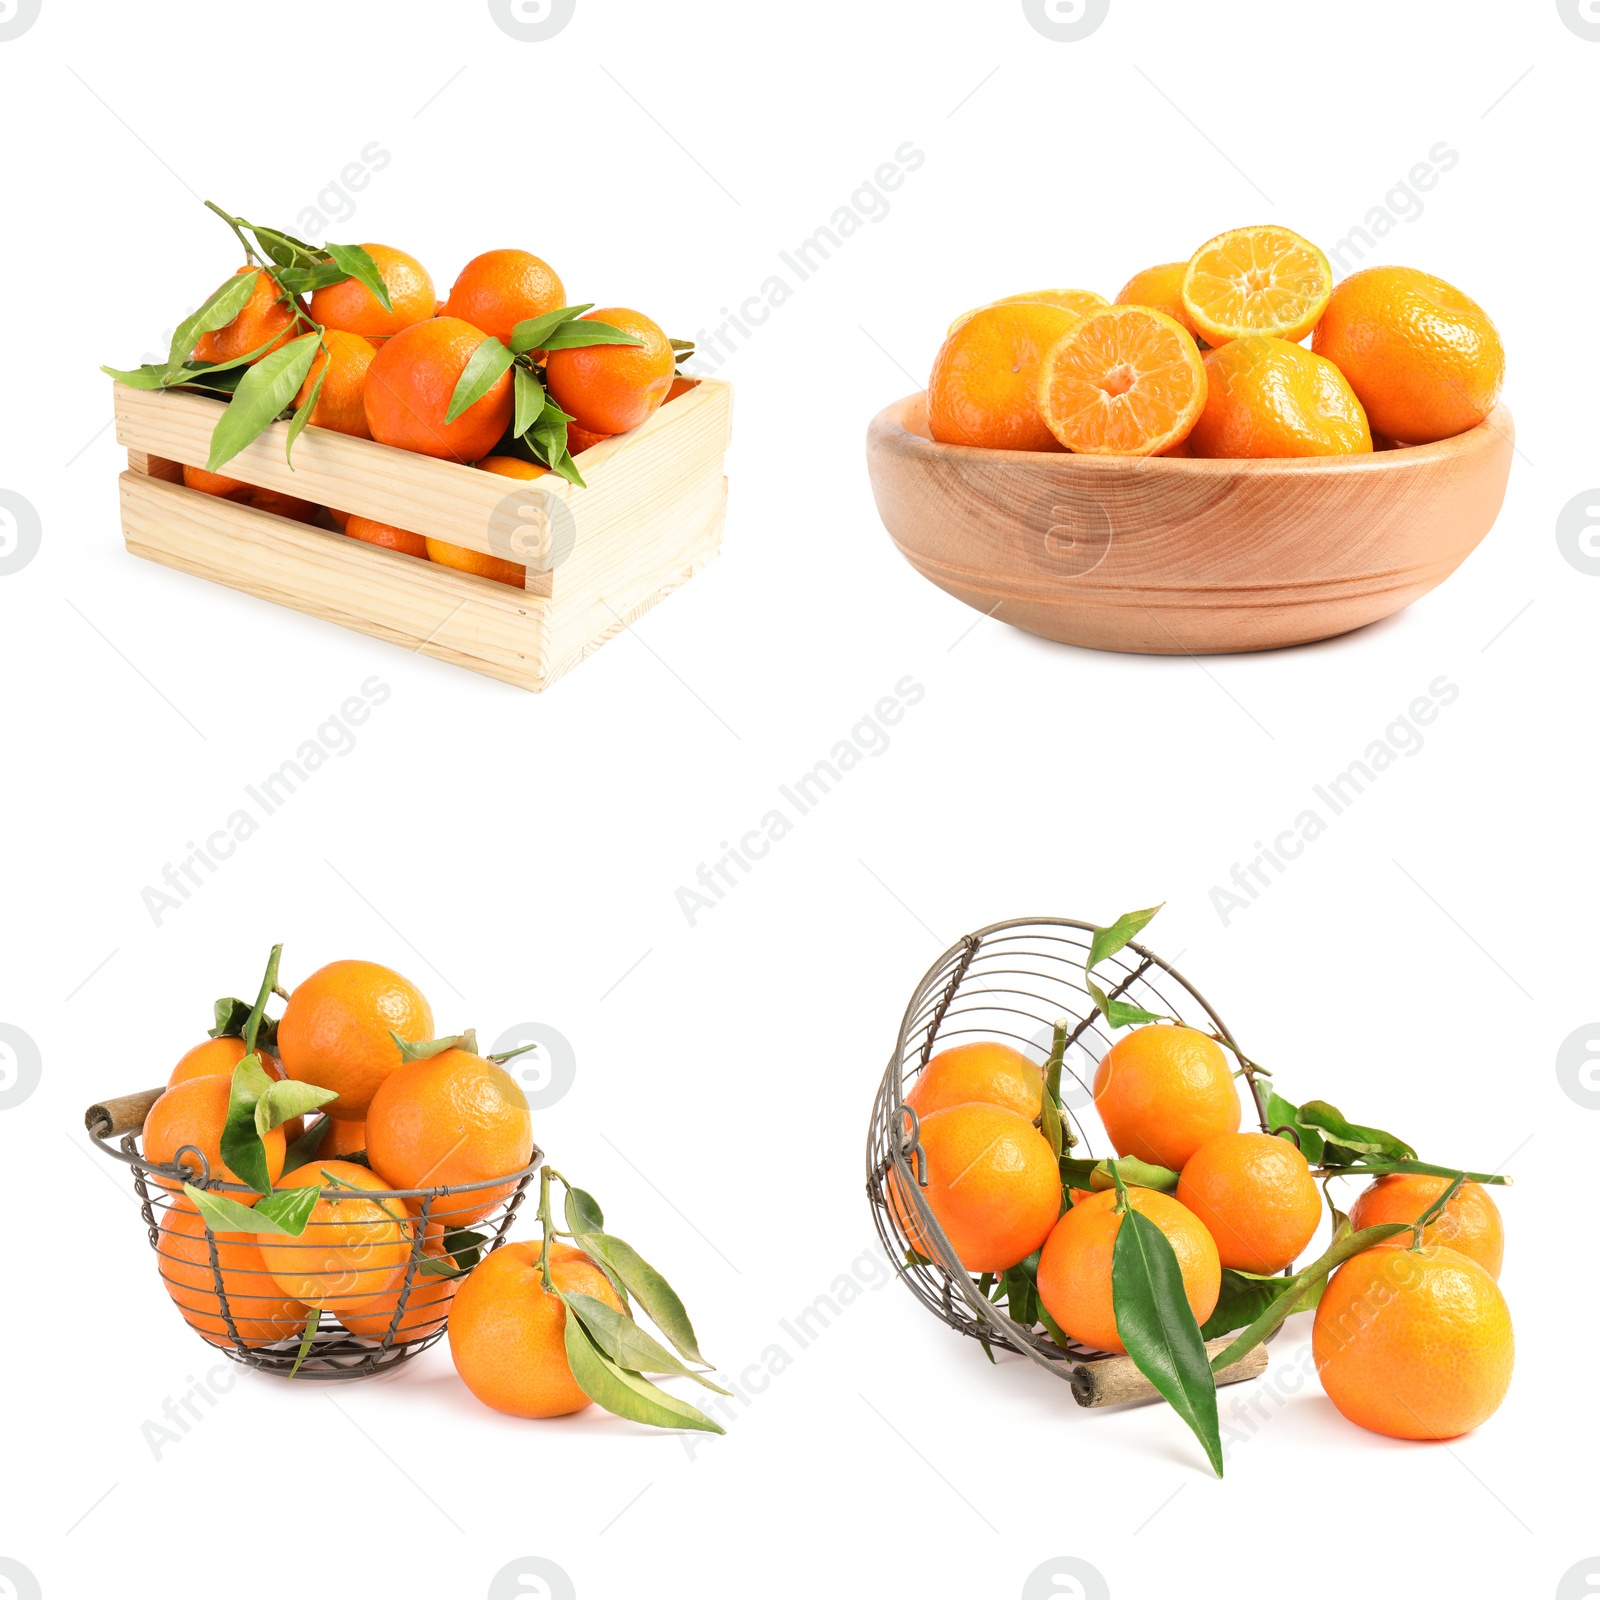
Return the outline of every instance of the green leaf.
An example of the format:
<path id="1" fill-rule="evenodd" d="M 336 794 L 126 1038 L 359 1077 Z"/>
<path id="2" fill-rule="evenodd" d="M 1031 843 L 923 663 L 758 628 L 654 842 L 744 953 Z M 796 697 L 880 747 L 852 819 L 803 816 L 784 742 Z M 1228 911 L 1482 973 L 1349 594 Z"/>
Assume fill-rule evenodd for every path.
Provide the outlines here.
<path id="1" fill-rule="evenodd" d="M 1002 1295 L 1006 1302 L 1007 1315 L 1022 1328 L 1031 1330 L 1038 1320 L 1038 1297 L 1035 1279 L 1025 1262 L 1004 1271 L 1001 1280 Z M 1037 1271 L 1037 1252 L 1030 1259 L 1033 1263 L 1033 1272 Z"/>
<path id="2" fill-rule="evenodd" d="M 547 394 L 545 405 L 525 436 L 536 457 L 553 471 L 560 472 L 559 464 L 564 458 L 570 465 L 567 426 L 573 419 L 558 406 Z"/>
<path id="3" fill-rule="evenodd" d="M 320 1198 L 320 1192 L 316 1187 L 308 1186 L 276 1191 L 248 1210 L 247 1215 L 256 1219 L 255 1231 L 297 1237 L 303 1233 L 311 1213 Z"/>
<path id="4" fill-rule="evenodd" d="M 400 1050 L 402 1063 L 431 1058 L 452 1049 L 459 1049 L 476 1054 L 476 1036 L 474 1028 L 462 1033 L 429 1041 L 408 1041 L 391 1029 L 390 1037 Z"/>
<path id="5" fill-rule="evenodd" d="M 699 1350 L 693 1327 L 681 1300 L 664 1278 L 620 1238 L 601 1232 L 578 1234 L 578 1244 L 618 1278 L 654 1324 L 663 1332 L 680 1355 L 699 1366 L 710 1366 Z"/>
<path id="6" fill-rule="evenodd" d="M 254 1010 L 251 1004 L 236 997 L 224 997 L 213 1003 L 213 1027 L 207 1032 L 210 1038 L 230 1037 L 244 1039 L 246 1026 Z M 258 1053 L 262 1048 L 276 1054 L 277 1019 L 263 1015 L 258 1025 L 257 1042 Z"/>
<path id="7" fill-rule="evenodd" d="M 686 1366 L 629 1316 L 612 1308 L 603 1301 L 583 1293 L 558 1291 L 562 1300 L 581 1320 L 597 1346 L 621 1368 L 631 1372 L 666 1374 L 687 1377 L 716 1393 L 729 1394 L 702 1373 Z"/>
<path id="8" fill-rule="evenodd" d="M 344 275 L 361 282 L 376 299 L 385 311 L 393 310 L 387 286 L 376 263 L 367 250 L 360 246 L 339 245 L 329 242 L 324 246 L 327 254 Z"/>
<path id="9" fill-rule="evenodd" d="M 317 261 L 308 266 L 279 266 L 275 274 L 281 286 L 292 295 L 300 296 L 345 281 L 350 275 L 331 261 Z"/>
<path id="10" fill-rule="evenodd" d="M 446 423 L 454 422 L 472 405 L 487 394 L 514 361 L 513 353 L 496 338 L 486 335 L 465 366 L 453 391 L 445 419 Z"/>
<path id="11" fill-rule="evenodd" d="M 586 487 L 585 481 L 580 474 L 570 453 L 564 446 L 560 453 L 549 465 L 552 472 L 578 487 Z"/>
<path id="12" fill-rule="evenodd" d="M 1334 1240 L 1322 1256 L 1291 1278 L 1283 1280 L 1287 1287 L 1253 1318 L 1235 1340 L 1213 1358 L 1211 1365 L 1214 1371 L 1220 1371 L 1233 1364 L 1268 1337 L 1296 1307 L 1300 1297 L 1298 1291 L 1316 1284 L 1318 1291 L 1333 1270 L 1351 1257 L 1409 1229 L 1410 1224 L 1388 1222 Z"/>
<path id="13" fill-rule="evenodd" d="M 1103 960 L 1121 951 L 1155 916 L 1162 908 L 1164 902 L 1153 907 L 1124 914 L 1109 926 L 1097 929 L 1093 932 L 1085 970 L 1090 971 Z"/>
<path id="14" fill-rule="evenodd" d="M 1221 1288 L 1217 1305 L 1201 1330 L 1203 1338 L 1209 1341 L 1248 1325 L 1284 1294 L 1296 1296 L 1306 1292 L 1304 1286 L 1296 1286 L 1291 1279 L 1280 1276 L 1263 1276 L 1224 1268 L 1221 1277 Z M 1290 1309 L 1311 1309 L 1315 1301 L 1308 1298 L 1307 1303 Z"/>
<path id="15" fill-rule="evenodd" d="M 220 1141 L 220 1153 L 223 1161 L 243 1184 L 263 1195 L 270 1192 L 272 1185 L 262 1134 L 264 1130 L 258 1125 L 258 1106 L 273 1082 L 266 1074 L 259 1055 L 252 1053 L 243 1057 L 233 1069 L 227 1115 Z"/>
<path id="16" fill-rule="evenodd" d="M 1468 1171 L 1464 1172 L 1459 1168 L 1413 1160 L 1382 1161 L 1367 1159 L 1356 1163 L 1338 1165 L 1335 1175 L 1347 1177 L 1379 1176 L 1397 1173 L 1430 1175 L 1452 1178 L 1462 1174 L 1467 1181 L 1496 1186 L 1508 1185 L 1511 1181 L 1506 1175 Z"/>
<path id="17" fill-rule="evenodd" d="M 538 419 L 546 404 L 546 393 L 538 378 L 525 366 L 519 363 L 515 367 L 513 383 L 514 402 L 513 435 L 521 438 Z"/>
<path id="18" fill-rule="evenodd" d="M 284 1232 L 288 1230 L 271 1226 L 262 1229 L 255 1209 L 243 1205 L 226 1195 L 201 1189 L 185 1181 L 182 1191 L 195 1205 L 209 1229 L 214 1233 L 233 1232 Z"/>
<path id="19" fill-rule="evenodd" d="M 1301 1120 L 1300 1108 L 1278 1095 L 1275 1089 L 1269 1088 L 1267 1099 L 1267 1118 L 1270 1133 L 1286 1127 L 1298 1135 L 1299 1149 L 1313 1167 L 1321 1164 L 1324 1156 L 1325 1142 L 1323 1135 L 1316 1127 Z"/>
<path id="20" fill-rule="evenodd" d="M 1118 1174 L 1125 1184 L 1171 1193 L 1176 1189 L 1180 1175 L 1174 1170 L 1144 1162 L 1133 1156 L 1116 1159 L 1064 1158 L 1059 1164 L 1064 1182 L 1075 1188 L 1098 1191 L 1116 1188 Z"/>
<path id="21" fill-rule="evenodd" d="M 293 445 L 308 424 L 319 400 L 331 363 L 326 362 L 314 381 L 310 392 L 291 419 L 285 442 L 285 460 L 293 471 L 292 454 Z"/>
<path id="22" fill-rule="evenodd" d="M 296 1357 L 288 1377 L 294 1379 L 312 1346 L 319 1328 L 322 1312 L 320 1308 L 313 1307 L 308 1316 Z"/>
<path id="23" fill-rule="evenodd" d="M 312 1121 L 288 1148 L 283 1169 L 284 1177 L 315 1159 L 330 1128 L 332 1119 L 326 1116 L 321 1116 Z"/>
<path id="24" fill-rule="evenodd" d="M 138 390 L 151 391 L 167 386 L 166 364 L 147 364 L 135 369 L 117 369 L 102 365 L 100 370 L 125 386 Z"/>
<path id="25" fill-rule="evenodd" d="M 605 1409 L 627 1419 L 663 1428 L 686 1428 L 721 1434 L 726 1430 L 701 1411 L 635 1374 L 620 1367 L 597 1346 L 578 1316 L 569 1314 L 565 1320 L 565 1348 L 571 1372 L 584 1393 Z"/>
<path id="26" fill-rule="evenodd" d="M 604 1230 L 604 1217 L 598 1202 L 584 1190 L 568 1185 L 564 1203 L 564 1218 L 568 1232 L 577 1235 L 601 1234 Z"/>
<path id="27" fill-rule="evenodd" d="M 1327 1143 L 1358 1155 L 1368 1155 L 1391 1159 L 1415 1158 L 1416 1150 L 1397 1136 L 1382 1130 L 1348 1122 L 1337 1108 L 1325 1101 L 1315 1100 L 1304 1103 L 1299 1109 L 1299 1117 L 1302 1123 L 1320 1130 L 1327 1136 Z"/>
<path id="28" fill-rule="evenodd" d="M 611 325 L 593 320 L 568 321 L 541 341 L 541 347 L 547 351 L 602 345 L 622 345 L 642 347 L 644 341 Z"/>
<path id="29" fill-rule="evenodd" d="M 308 334 L 276 349 L 249 368 L 213 431 L 207 470 L 215 472 L 260 435 L 292 401 L 311 366 L 320 344 L 320 334 Z"/>
<path id="30" fill-rule="evenodd" d="M 245 307 L 255 290 L 259 275 L 257 270 L 233 275 L 195 312 L 179 324 L 173 335 L 165 371 L 165 382 L 173 382 L 203 335 L 217 331 L 231 323 Z"/>
<path id="31" fill-rule="evenodd" d="M 255 1116 L 257 1131 L 264 1133 L 280 1126 L 291 1118 L 315 1111 L 330 1101 L 338 1098 L 338 1093 L 293 1079 L 271 1081 L 257 1104 Z"/>
<path id="32" fill-rule="evenodd" d="M 1131 1026 L 1174 1021 L 1175 1019 L 1149 1011 L 1119 999 L 1112 999 L 1092 980 L 1085 978 L 1086 986 L 1096 1005 L 1113 1029 Z"/>
<path id="33" fill-rule="evenodd" d="M 1112 1271 L 1113 1303 L 1118 1334 L 1137 1368 L 1170 1403 L 1200 1440 L 1217 1476 L 1224 1475 L 1214 1376 L 1199 1328 L 1186 1297 L 1181 1269 L 1172 1247 L 1158 1226 L 1130 1204 L 1122 1217 L 1113 1249 Z"/>
<path id="34" fill-rule="evenodd" d="M 515 325 L 512 333 L 511 350 L 519 355 L 544 347 L 546 339 L 556 330 L 592 308 L 593 302 L 581 305 L 562 308 L 537 317 L 523 320 Z"/>
<path id="35" fill-rule="evenodd" d="M 443 1257 L 424 1256 L 418 1265 L 419 1271 L 427 1276 L 450 1277 L 462 1276 L 471 1271 L 482 1257 L 482 1248 L 488 1236 L 475 1230 L 452 1230 L 443 1237 Z"/>

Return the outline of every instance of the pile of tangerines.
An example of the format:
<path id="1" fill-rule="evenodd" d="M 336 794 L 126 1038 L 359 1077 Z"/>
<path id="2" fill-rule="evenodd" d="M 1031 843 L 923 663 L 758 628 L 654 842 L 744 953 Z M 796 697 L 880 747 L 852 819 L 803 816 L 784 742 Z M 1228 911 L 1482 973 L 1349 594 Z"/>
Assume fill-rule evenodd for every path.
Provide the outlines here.
<path id="1" fill-rule="evenodd" d="M 1184 260 L 1137 272 L 1112 302 L 1085 289 L 1050 289 L 1012 295 L 957 319 L 937 355 L 928 389 L 929 432 L 938 442 L 1003 449 L 1214 458 L 1338 456 L 1435 442 L 1478 426 L 1495 406 L 1504 373 L 1504 351 L 1492 320 L 1472 299 L 1440 278 L 1403 266 L 1378 266 L 1356 272 L 1335 286 L 1329 258 L 1314 244 L 1283 226 L 1253 226 L 1222 233 Z"/>
<path id="2" fill-rule="evenodd" d="M 568 306 L 560 275 L 540 257 L 519 248 L 490 249 L 467 262 L 442 300 L 426 267 L 407 252 L 383 244 L 316 246 L 219 211 L 245 246 L 247 261 L 175 333 L 168 361 L 124 372 L 106 368 L 118 380 L 145 388 L 184 387 L 227 397 L 206 465 L 183 465 L 188 487 L 305 523 L 330 519 L 347 536 L 520 588 L 526 575 L 520 564 L 229 477 L 216 470 L 276 419 L 291 420 L 290 444 L 305 425 L 330 430 L 527 481 L 554 472 L 582 486 L 574 458 L 606 439 L 639 427 L 667 400 L 693 384 L 676 369 L 689 344 L 671 340 L 649 316 L 627 307 Z"/>
<path id="3" fill-rule="evenodd" d="M 1058 1344 L 1141 1357 L 1134 1343 L 1118 1242 L 1131 1210 L 1167 1241 L 1187 1310 L 1157 1306 L 1169 1327 L 1186 1320 L 1204 1372 L 1206 1341 L 1231 1333 L 1257 1344 L 1292 1312 L 1314 1309 L 1313 1357 L 1326 1394 L 1346 1418 L 1378 1433 L 1405 1439 L 1447 1439 L 1474 1428 L 1496 1411 L 1510 1384 L 1513 1350 L 1510 1314 L 1497 1283 L 1503 1252 L 1502 1219 L 1484 1183 L 1422 1162 L 1395 1136 L 1349 1123 L 1323 1101 L 1297 1107 L 1249 1082 L 1271 1132 L 1243 1131 L 1237 1074 L 1216 1037 L 1166 1019 L 1126 1031 L 1101 1058 L 1093 1081 L 1093 1102 L 1119 1161 L 1074 1159 L 1059 1136 L 1058 1055 L 1045 1068 L 999 1040 L 962 1043 L 933 1054 L 903 1099 L 920 1153 L 909 1170 L 955 1256 L 987 1297 L 1028 1330 L 1041 1326 Z M 1317 1179 L 1372 1176 L 1345 1215 L 1328 1195 L 1333 1241 L 1310 1268 L 1291 1271 L 1316 1234 L 1323 1211 Z M 897 1169 L 888 1182 L 889 1206 L 917 1257 L 937 1257 Z M 1218 1372 L 1233 1358 L 1211 1346 L 1208 1365 Z"/>
<path id="4" fill-rule="evenodd" d="M 499 1219 L 534 1157 L 532 1120 L 525 1096 L 499 1055 L 480 1055 L 473 1032 L 433 1040 L 433 1010 L 414 984 L 388 967 L 360 960 L 335 960 L 286 993 L 278 985 L 276 948 L 257 1002 L 218 1001 L 213 1034 L 181 1056 L 143 1122 L 141 1158 L 163 1201 L 156 1245 L 164 1285 L 185 1319 L 212 1345 L 308 1351 L 319 1335 L 388 1347 L 422 1341 L 446 1328 L 454 1365 L 471 1393 L 488 1406 L 522 1418 L 568 1415 L 598 1400 L 610 1410 L 657 1425 L 721 1431 L 704 1413 L 651 1384 L 643 1372 L 673 1373 L 716 1387 L 661 1346 L 632 1316 L 635 1301 L 692 1363 L 702 1362 L 686 1312 L 659 1274 L 606 1229 L 597 1203 L 548 1169 L 540 1171 L 538 1240 L 497 1243 Z M 551 1180 L 566 1186 L 565 1229 L 551 1211 Z M 286 1000 L 280 1017 L 266 1015 L 273 993 Z"/>

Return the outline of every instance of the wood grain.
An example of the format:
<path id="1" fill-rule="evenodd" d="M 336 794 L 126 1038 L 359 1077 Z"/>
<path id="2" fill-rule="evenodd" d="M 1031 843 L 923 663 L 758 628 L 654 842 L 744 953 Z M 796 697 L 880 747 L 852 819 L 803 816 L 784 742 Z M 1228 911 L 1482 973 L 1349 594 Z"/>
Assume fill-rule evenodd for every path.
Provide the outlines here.
<path id="1" fill-rule="evenodd" d="M 1076 1363 L 1072 1368 L 1071 1379 L 1074 1395 L 1081 1406 L 1094 1407 L 1160 1399 L 1159 1393 L 1128 1356 L 1116 1356 L 1094 1361 Z M 1261 1375 L 1269 1364 L 1266 1344 L 1260 1344 L 1214 1376 L 1219 1386 L 1247 1380 Z M 1213 1358 L 1232 1341 L 1232 1335 L 1206 1343 L 1208 1356 Z"/>
<path id="2" fill-rule="evenodd" d="M 85 1126 L 92 1133 L 99 1133 L 102 1138 L 120 1137 L 128 1133 L 141 1131 L 149 1110 L 165 1091 L 166 1085 L 149 1090 L 107 1099 L 90 1106 L 85 1113 Z"/>
<path id="3" fill-rule="evenodd" d="M 285 465 L 281 422 L 226 466 L 227 475 L 528 564 L 526 588 L 515 589 L 185 488 L 179 462 L 204 460 L 219 407 L 203 396 L 115 389 L 118 438 L 128 447 L 130 470 L 122 476 L 120 506 L 130 552 L 529 689 L 543 689 L 702 568 L 719 550 L 728 490 L 722 464 L 731 430 L 731 387 L 704 379 L 660 409 L 640 428 L 583 452 L 583 489 L 548 474 L 527 484 L 313 428 L 296 440 L 294 472 Z M 507 508 L 507 496 L 530 492 L 533 506 Z"/>
<path id="4" fill-rule="evenodd" d="M 884 409 L 870 425 L 866 453 L 879 514 L 900 551 L 925 578 L 984 613 L 1050 639 L 1102 649 L 1160 654 L 1250 651 L 1301 644 L 1347 632 L 1400 610 L 1449 576 L 1486 535 L 1502 504 L 1514 443 L 1511 415 L 1501 406 L 1476 430 L 1436 444 L 1351 457 L 1266 460 L 1135 459 L 992 450 L 937 444 L 927 434 L 925 396 L 914 394 Z"/>

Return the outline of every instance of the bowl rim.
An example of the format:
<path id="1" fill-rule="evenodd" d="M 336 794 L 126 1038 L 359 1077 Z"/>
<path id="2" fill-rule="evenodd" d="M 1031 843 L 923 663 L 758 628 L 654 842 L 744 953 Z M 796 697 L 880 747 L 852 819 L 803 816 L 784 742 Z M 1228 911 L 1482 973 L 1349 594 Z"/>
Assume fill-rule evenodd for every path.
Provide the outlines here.
<path id="1" fill-rule="evenodd" d="M 1012 464 L 1085 473 L 1127 473 L 1135 470 L 1205 478 L 1248 475 L 1315 476 L 1356 472 L 1398 472 L 1480 453 L 1500 439 L 1515 447 L 1515 423 L 1507 406 L 1499 400 L 1483 422 L 1464 432 L 1432 443 L 1350 455 L 1264 458 L 1188 458 L 1184 457 L 1095 455 L 1062 452 L 1001 449 L 939 442 L 907 426 L 905 418 L 912 407 L 927 404 L 925 389 L 893 401 L 874 416 L 868 430 L 869 448 L 893 447 L 925 459 L 1001 465 Z"/>

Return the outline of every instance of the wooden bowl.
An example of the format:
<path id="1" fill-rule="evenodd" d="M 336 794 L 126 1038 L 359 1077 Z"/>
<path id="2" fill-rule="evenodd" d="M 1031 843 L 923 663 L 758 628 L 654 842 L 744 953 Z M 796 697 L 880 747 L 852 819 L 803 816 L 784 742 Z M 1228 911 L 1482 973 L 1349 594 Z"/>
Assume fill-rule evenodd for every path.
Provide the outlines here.
<path id="1" fill-rule="evenodd" d="M 935 443 L 928 435 L 924 394 L 892 403 L 873 420 L 868 433 L 868 466 L 879 514 L 902 554 L 925 578 L 983 613 L 1051 639 L 1094 648 L 1153 654 L 1200 654 L 1271 649 L 1329 638 L 1393 614 L 1446 579 L 1486 535 L 1502 504 L 1514 443 L 1513 419 L 1502 405 L 1474 430 L 1434 444 L 1345 457 L 1248 460 L 1125 458 L 986 449 Z"/>

